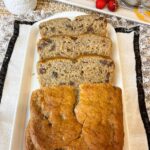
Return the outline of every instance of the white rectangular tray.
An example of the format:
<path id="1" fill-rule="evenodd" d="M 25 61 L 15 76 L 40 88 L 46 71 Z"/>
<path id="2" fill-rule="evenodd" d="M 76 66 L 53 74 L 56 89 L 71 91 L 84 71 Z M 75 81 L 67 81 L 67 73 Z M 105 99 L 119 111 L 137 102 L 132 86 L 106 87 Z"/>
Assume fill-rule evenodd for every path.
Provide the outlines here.
<path id="1" fill-rule="evenodd" d="M 30 98 L 32 91 L 40 87 L 37 79 L 36 68 L 36 64 L 39 58 L 38 59 L 37 49 L 36 45 L 38 40 L 40 37 L 39 30 L 38 28 L 40 23 L 47 20 L 57 18 L 63 17 L 67 17 L 71 19 L 75 19 L 73 18 L 80 15 L 84 15 L 84 13 L 78 12 L 64 12 L 55 15 L 49 18 L 39 22 L 35 23 L 31 28 L 30 34 L 29 35 L 27 48 L 26 55 L 22 77 L 22 83 L 21 81 L 20 91 L 16 113 L 13 125 L 13 131 L 10 146 L 10 150 L 23 150 L 25 149 L 24 138 L 24 134 L 25 130 L 29 117 L 29 106 Z M 112 49 L 113 53 L 112 57 L 115 63 L 115 74 L 114 85 L 119 87 L 123 90 L 122 79 L 121 68 L 120 61 L 119 52 L 116 33 L 113 27 L 109 24 L 108 24 L 107 28 L 108 32 L 108 36 L 110 37 L 112 41 L 113 47 Z M 125 137 L 124 140 L 124 150 L 129 150 L 128 144 L 127 133 L 127 128 L 126 123 L 127 125 L 125 108 L 123 108 L 124 126 Z M 123 99 L 123 105 L 124 103 L 124 97 Z"/>

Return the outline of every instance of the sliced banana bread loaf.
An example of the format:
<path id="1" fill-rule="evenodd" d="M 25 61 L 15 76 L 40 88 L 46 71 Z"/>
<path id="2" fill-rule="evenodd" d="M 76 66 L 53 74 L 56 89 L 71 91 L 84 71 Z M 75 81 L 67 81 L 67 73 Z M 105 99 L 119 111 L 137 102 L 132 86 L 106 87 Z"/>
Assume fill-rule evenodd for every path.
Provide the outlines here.
<path id="1" fill-rule="evenodd" d="M 89 54 L 94 54 L 106 56 L 110 56 L 111 54 L 111 45 L 112 47 L 111 41 L 109 38 L 103 37 L 97 35 L 91 34 L 84 34 L 86 35 L 81 35 L 76 38 L 72 38 L 68 36 L 61 36 L 46 38 L 42 38 L 38 43 L 38 50 L 41 61 L 43 59 L 47 59 L 53 57 L 60 57 L 58 56 L 65 57 L 74 58 L 80 55 Z"/>
<path id="2" fill-rule="evenodd" d="M 60 35 L 79 36 L 77 35 L 88 33 L 92 33 L 97 34 L 102 36 L 106 36 L 106 29 L 107 23 L 105 18 L 98 15 L 83 15 L 75 18 L 75 20 L 71 21 L 70 19 L 66 18 L 62 18 L 52 19 L 48 21 L 44 22 L 39 25 L 40 33 L 42 37 L 48 37 Z"/>
<path id="3" fill-rule="evenodd" d="M 62 58 L 50 59 L 46 61 L 41 62 L 43 61 L 38 62 L 37 66 L 37 70 L 39 78 L 39 83 L 40 81 L 41 86 L 58 85 L 72 85 L 77 86 L 82 83 L 86 83 L 88 82 L 93 83 L 97 83 L 101 82 L 104 83 L 108 83 L 112 81 L 114 69 L 114 64 L 112 60 L 108 58 L 106 58 L 99 56 L 82 56 L 75 60 L 71 59 Z"/>

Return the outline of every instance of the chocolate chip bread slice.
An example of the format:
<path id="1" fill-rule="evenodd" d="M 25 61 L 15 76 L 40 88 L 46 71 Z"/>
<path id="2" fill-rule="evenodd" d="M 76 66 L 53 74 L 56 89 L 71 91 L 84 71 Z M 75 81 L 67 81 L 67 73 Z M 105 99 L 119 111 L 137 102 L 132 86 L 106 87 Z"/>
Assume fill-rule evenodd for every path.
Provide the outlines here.
<path id="1" fill-rule="evenodd" d="M 48 21 L 41 23 L 39 26 L 41 37 L 48 37 L 62 35 L 77 36 L 82 34 L 89 33 L 97 34 L 101 36 L 106 36 L 107 32 L 106 29 L 107 23 L 105 18 L 101 17 L 98 15 L 83 15 L 75 18 L 75 20 L 71 21 L 70 19 L 66 18 L 62 18 L 52 19 Z"/>
<path id="2" fill-rule="evenodd" d="M 123 148 L 124 131 L 123 126 L 123 117 L 122 98 L 121 89 L 120 89 L 109 84 L 82 84 L 84 85 L 80 85 L 80 90 L 79 88 L 80 94 L 80 99 L 75 109 L 75 113 L 78 121 L 82 126 L 83 124 L 82 131 L 82 135 L 87 145 L 90 150 L 122 150 Z"/>
<path id="3" fill-rule="evenodd" d="M 47 59 L 53 57 L 59 57 L 59 56 L 63 57 L 74 58 L 80 55 L 90 54 L 94 54 L 106 56 L 110 56 L 111 54 L 111 48 L 112 46 L 111 41 L 109 38 L 103 37 L 97 35 L 91 34 L 84 34 L 86 35 L 81 35 L 76 38 L 72 38 L 68 36 L 61 36 L 46 38 L 40 39 L 38 43 L 38 52 L 41 60 L 43 59 Z"/>
<path id="4" fill-rule="evenodd" d="M 41 86 L 60 85 L 72 85 L 77 86 L 82 83 L 89 83 L 87 82 L 94 83 L 107 83 L 112 82 L 114 69 L 114 65 L 113 61 L 109 58 L 105 58 L 100 56 L 82 56 L 77 59 L 76 60 L 64 58 L 59 58 L 51 59 L 44 61 L 42 61 L 38 62 L 37 66 L 37 70 L 39 78 L 39 83 L 40 81 Z"/>
<path id="5" fill-rule="evenodd" d="M 37 150 L 48 150 L 65 149 L 64 147 L 79 137 L 81 133 L 82 127 L 80 123 L 78 123 L 74 113 L 74 109 L 76 101 L 76 92 L 74 88 L 69 86 L 59 86 L 55 87 L 50 87 L 44 88 L 34 91 L 31 98 L 30 107 L 31 114 L 30 127 L 30 134 L 32 141 L 34 145 Z"/>

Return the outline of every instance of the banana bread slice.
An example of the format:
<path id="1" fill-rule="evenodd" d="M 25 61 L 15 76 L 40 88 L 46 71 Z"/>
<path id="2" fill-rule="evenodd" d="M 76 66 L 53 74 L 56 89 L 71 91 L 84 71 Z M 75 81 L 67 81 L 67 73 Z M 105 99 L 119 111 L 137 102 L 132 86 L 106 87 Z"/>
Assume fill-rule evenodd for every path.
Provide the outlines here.
<path id="1" fill-rule="evenodd" d="M 74 58 L 80 55 L 90 54 L 94 54 L 106 56 L 110 56 L 111 54 L 111 48 L 112 46 L 111 41 L 109 38 L 103 37 L 97 35 L 91 34 L 84 34 L 86 35 L 81 35 L 76 38 L 72 38 L 68 36 L 60 36 L 47 38 L 43 38 L 39 40 L 38 45 L 38 52 L 41 60 L 43 59 L 47 59 L 53 57 L 60 57 L 58 56 L 65 57 Z"/>
<path id="2" fill-rule="evenodd" d="M 82 34 L 89 33 L 97 34 L 101 36 L 106 36 L 107 31 L 106 30 L 107 22 L 105 18 L 98 15 L 83 15 L 75 18 L 75 20 L 71 21 L 70 19 L 66 18 L 62 18 L 52 19 L 48 21 L 41 23 L 39 26 L 41 37 L 49 37 L 53 36 L 62 35 L 77 36 Z"/>
<path id="3" fill-rule="evenodd" d="M 42 61 L 38 62 L 37 66 L 37 70 L 39 78 L 39 83 L 40 81 L 41 86 L 60 85 L 72 85 L 77 86 L 82 83 L 88 83 L 86 82 L 95 83 L 107 83 L 112 82 L 114 69 L 114 64 L 112 60 L 112 59 L 99 56 L 81 56 L 75 60 L 72 59 L 62 58 L 48 59 L 50 60 Z"/>

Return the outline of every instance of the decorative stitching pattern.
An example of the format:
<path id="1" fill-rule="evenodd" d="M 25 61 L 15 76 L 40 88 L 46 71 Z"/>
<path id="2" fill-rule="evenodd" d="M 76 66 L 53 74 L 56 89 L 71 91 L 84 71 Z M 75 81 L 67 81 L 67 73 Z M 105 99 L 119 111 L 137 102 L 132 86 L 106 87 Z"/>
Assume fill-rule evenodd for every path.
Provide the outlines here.
<path id="1" fill-rule="evenodd" d="M 139 106 L 141 117 L 143 121 L 146 133 L 149 147 L 150 149 L 150 123 L 146 107 L 145 100 L 145 94 L 143 86 L 143 82 L 142 65 L 140 50 L 139 43 L 139 39 L 140 33 L 139 35 L 140 27 L 138 26 L 130 29 L 122 28 L 116 28 L 116 32 L 118 32 L 129 33 L 134 31 L 134 49 L 136 65 L 135 64 L 136 76 L 137 85 L 138 95 Z"/>
<path id="2" fill-rule="evenodd" d="M 3 62 L 1 67 L 0 74 L 0 103 L 1 101 L 3 90 L 4 84 L 7 72 L 8 66 L 11 56 L 13 52 L 14 47 L 19 34 L 19 25 L 22 24 L 26 24 L 31 25 L 35 22 L 30 22 L 22 21 L 24 22 L 19 21 L 15 21 L 14 24 L 14 32 L 12 38 L 11 38 L 9 43 L 8 46 Z"/>

